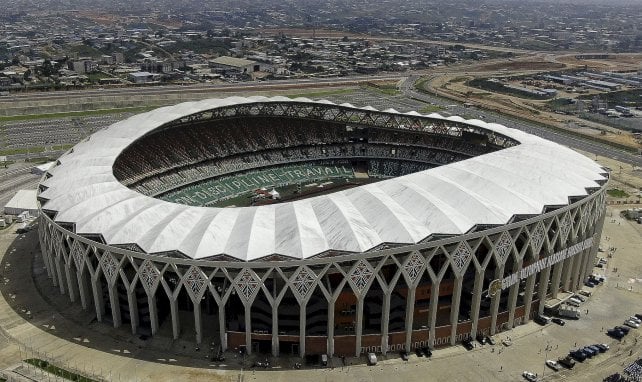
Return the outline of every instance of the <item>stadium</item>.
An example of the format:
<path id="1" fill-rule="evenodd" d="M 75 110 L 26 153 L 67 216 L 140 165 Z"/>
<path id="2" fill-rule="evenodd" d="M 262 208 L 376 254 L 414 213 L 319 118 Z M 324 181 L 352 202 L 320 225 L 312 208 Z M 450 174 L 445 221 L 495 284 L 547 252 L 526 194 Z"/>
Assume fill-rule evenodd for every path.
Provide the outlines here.
<path id="1" fill-rule="evenodd" d="M 276 355 L 347 355 L 450 346 L 477 334 L 492 335 L 525 323 L 543 310 L 545 300 L 579 288 L 592 270 L 602 228 L 607 172 L 590 159 L 558 144 L 495 123 L 431 114 L 408 113 L 298 98 L 233 97 L 184 103 L 140 114 L 97 131 L 61 156 L 39 183 L 39 239 L 47 274 L 56 288 L 113 327 L 128 326 L 134 334 L 171 336 L 228 349 Z"/>

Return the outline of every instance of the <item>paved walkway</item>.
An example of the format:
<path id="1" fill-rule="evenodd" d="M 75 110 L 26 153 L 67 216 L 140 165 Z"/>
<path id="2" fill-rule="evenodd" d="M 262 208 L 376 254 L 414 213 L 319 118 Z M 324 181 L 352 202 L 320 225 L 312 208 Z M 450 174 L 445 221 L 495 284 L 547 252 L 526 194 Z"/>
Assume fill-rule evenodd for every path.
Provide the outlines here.
<path id="1" fill-rule="evenodd" d="M 107 324 L 94 322 L 91 312 L 83 312 L 79 304 L 71 305 L 50 286 L 50 290 L 39 291 L 37 285 L 52 285 L 33 282 L 46 277 L 37 255 L 37 236 L 35 232 L 18 236 L 11 229 L 0 232 L 0 368 L 21 367 L 20 360 L 32 357 L 51 360 L 56 364 L 100 379 L 114 381 L 250 381 L 397 381 L 425 381 L 428 374 L 431 380 L 470 381 L 520 381 L 522 371 L 527 370 L 546 376 L 550 380 L 563 379 L 567 381 L 599 380 L 610 373 L 622 371 L 624 365 L 641 356 L 640 347 L 634 345 L 634 338 L 640 336 L 637 329 L 620 344 L 608 338 L 601 329 L 622 323 L 624 318 L 634 313 L 642 313 L 642 256 L 638 256 L 642 243 L 642 225 L 620 219 L 617 209 L 609 208 L 602 247 L 618 247 L 604 272 L 608 277 L 607 283 L 595 289 L 594 297 L 582 307 L 590 312 L 577 321 L 569 321 L 564 328 L 553 324 L 543 327 L 531 323 L 501 334 L 500 339 L 510 335 L 514 344 L 510 347 L 481 345 L 469 353 L 459 346 L 436 351 L 431 361 L 412 355 L 408 363 L 394 356 L 372 368 L 362 364 L 345 368 L 293 370 L 288 366 L 271 370 L 220 370 L 221 366 L 208 362 L 204 352 L 196 352 L 187 344 L 185 348 L 166 338 L 143 341 L 129 335 L 127 327 L 112 329 Z M 577 366 L 574 370 L 555 373 L 544 367 L 544 359 L 557 359 L 575 345 L 598 343 L 611 343 L 611 351 Z M 54 306 L 64 303 L 68 308 L 63 312 L 57 312 Z M 37 373 L 24 375 L 35 379 L 48 380 Z M 230 357 L 228 364 L 239 365 L 241 360 Z"/>

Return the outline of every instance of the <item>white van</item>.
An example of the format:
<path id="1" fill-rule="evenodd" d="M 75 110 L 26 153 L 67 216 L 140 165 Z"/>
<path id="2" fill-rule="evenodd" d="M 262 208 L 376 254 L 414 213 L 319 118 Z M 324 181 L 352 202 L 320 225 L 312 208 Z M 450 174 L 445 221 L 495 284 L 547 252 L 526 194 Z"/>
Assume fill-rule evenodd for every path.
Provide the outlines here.
<path id="1" fill-rule="evenodd" d="M 573 298 L 569 298 L 566 302 L 567 304 L 575 307 L 579 307 L 581 305 L 581 301 L 580 301 L 577 299 Z"/>
<path id="2" fill-rule="evenodd" d="M 373 366 L 377 364 L 377 358 L 375 354 L 376 353 L 368 353 L 367 356 L 368 360 L 368 364 L 371 366 Z"/>

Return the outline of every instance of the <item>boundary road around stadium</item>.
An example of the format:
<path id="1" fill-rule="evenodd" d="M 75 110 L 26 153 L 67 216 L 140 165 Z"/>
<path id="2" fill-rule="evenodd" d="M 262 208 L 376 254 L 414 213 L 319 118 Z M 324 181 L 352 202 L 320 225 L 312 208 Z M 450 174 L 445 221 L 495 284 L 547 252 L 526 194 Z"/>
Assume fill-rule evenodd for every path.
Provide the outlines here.
<path id="1" fill-rule="evenodd" d="M 334 360 L 334 369 L 291 370 L 296 359 L 281 358 L 271 362 L 279 368 L 266 371 L 241 370 L 239 359 L 227 353 L 230 370 L 223 370 L 205 360 L 206 350 L 196 351 L 190 341 L 173 341 L 169 337 L 143 341 L 128 334 L 127 329 L 111 329 L 108 324 L 94 322 L 90 312 L 83 312 L 78 303 L 69 307 L 67 299 L 52 290 L 38 289 L 47 280 L 37 250 L 37 234 L 35 230 L 23 235 L 15 235 L 15 227 L 0 232 L 0 369 L 9 368 L 38 380 L 48 379 L 20 364 L 20 360 L 31 357 L 53 360 L 55 364 L 108 380 L 145 380 L 168 381 L 174 380 L 245 381 L 378 381 L 393 380 L 424 381 L 428 372 L 432 380 L 475 381 L 519 381 L 524 370 L 546 375 L 546 380 L 563 379 L 569 381 L 598 380 L 623 368 L 642 355 L 641 348 L 633 343 L 640 337 L 640 329 L 633 329 L 625 342 L 619 343 L 607 337 L 602 330 L 622 323 L 625 317 L 642 311 L 631 310 L 642 306 L 642 257 L 638 256 L 642 241 L 642 225 L 619 218 L 619 212 L 626 206 L 608 207 L 601 248 L 617 247 L 604 272 L 608 278 L 604 285 L 595 289 L 593 297 L 582 307 L 582 318 L 578 321 L 570 321 L 563 327 L 552 324 L 542 327 L 532 322 L 496 336 L 500 339 L 511 337 L 513 346 L 479 346 L 468 353 L 460 345 L 436 351 L 431 361 L 412 355 L 406 364 L 394 353 L 374 367 L 364 365 L 365 359 L 347 359 L 353 365 L 342 368 L 338 359 Z M 579 346 L 603 342 L 610 344 L 611 350 L 576 366 L 574 370 L 555 373 L 544 366 L 544 359 L 555 359 L 566 354 L 575 344 Z M 66 306 L 67 311 L 58 311 L 58 306 Z M 547 345 L 553 350 L 545 352 Z"/>

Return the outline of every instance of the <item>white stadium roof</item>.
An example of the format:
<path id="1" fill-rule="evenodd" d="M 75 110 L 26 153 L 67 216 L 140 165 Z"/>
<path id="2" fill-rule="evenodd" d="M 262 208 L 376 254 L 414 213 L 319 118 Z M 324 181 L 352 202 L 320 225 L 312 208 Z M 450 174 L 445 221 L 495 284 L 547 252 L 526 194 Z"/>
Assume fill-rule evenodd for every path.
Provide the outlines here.
<path id="1" fill-rule="evenodd" d="M 503 134 L 518 141 L 518 145 L 443 166 L 338 192 L 292 202 L 255 207 L 229 208 L 196 207 L 173 203 L 145 196 L 121 184 L 112 173 L 112 166 L 117 156 L 132 142 L 162 125 L 187 115 L 219 107 L 252 102 L 318 102 L 303 98 L 292 100 L 282 97 L 233 97 L 184 103 L 134 116 L 95 133 L 59 159 L 60 164 L 48 171 L 52 176 L 41 183 L 48 188 L 39 194 L 46 199 L 41 208 L 57 212 L 54 221 L 73 223 L 77 234 L 101 234 L 108 245 L 136 244 L 148 253 L 178 251 L 195 260 L 223 254 L 249 262 L 275 253 L 296 258 L 308 258 L 329 250 L 363 252 L 384 243 L 417 243 L 433 234 L 464 234 L 477 225 L 507 224 L 514 215 L 540 214 L 548 205 L 568 205 L 570 196 L 587 196 L 587 188 L 599 187 L 597 181 L 605 179 L 604 170 L 590 159 L 558 144 L 501 125 L 454 117 L 444 118 L 437 114 L 428 115 L 433 118 L 463 122 Z"/>

